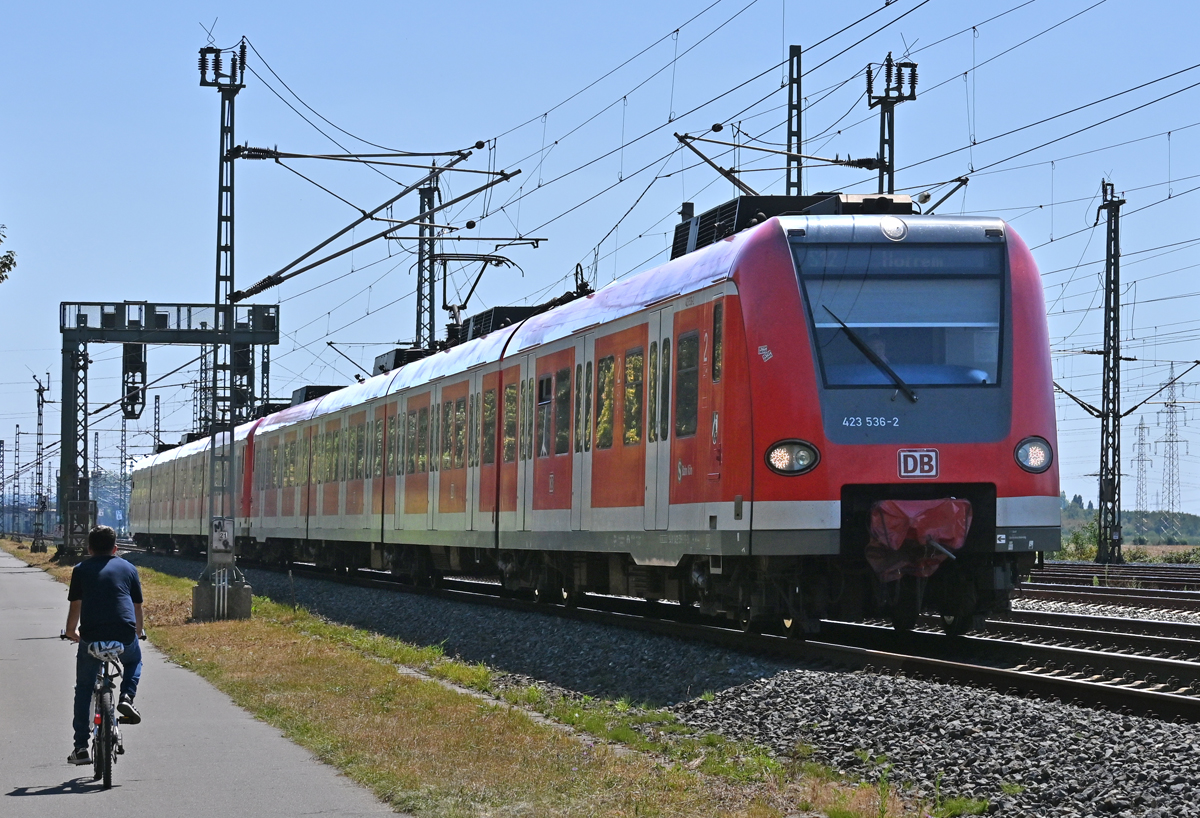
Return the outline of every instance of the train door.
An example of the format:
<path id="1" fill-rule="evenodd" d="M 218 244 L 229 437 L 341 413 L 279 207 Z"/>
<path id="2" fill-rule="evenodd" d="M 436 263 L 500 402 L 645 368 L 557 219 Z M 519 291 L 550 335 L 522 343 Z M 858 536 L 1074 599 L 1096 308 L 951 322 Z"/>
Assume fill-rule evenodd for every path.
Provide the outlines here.
<path id="1" fill-rule="evenodd" d="M 670 400 L 672 419 L 671 428 L 672 434 L 669 483 L 670 487 L 669 527 L 674 530 L 703 530 L 708 477 L 707 467 L 708 441 L 704 436 L 710 431 L 705 425 L 702 429 L 701 418 L 706 422 L 709 403 L 705 366 L 709 357 L 709 329 L 706 325 L 704 305 L 692 306 L 693 298 L 689 297 L 684 309 L 674 314 L 674 345 L 671 377 L 673 393 Z"/>
<path id="2" fill-rule="evenodd" d="M 725 426 L 724 405 L 724 294 L 710 299 L 707 311 L 707 338 L 702 337 L 702 353 L 700 434 L 707 432 L 706 438 L 709 445 L 706 472 L 706 499 L 708 503 L 706 514 L 709 528 L 722 523 L 732 523 L 731 519 L 721 520 L 723 492 L 723 471 Z"/>
<path id="3" fill-rule="evenodd" d="M 303 518 L 301 527 L 304 532 L 304 538 L 308 540 L 311 518 L 316 506 L 316 476 L 314 462 L 317 446 L 317 431 L 318 427 L 316 423 L 309 423 L 301 430 L 303 469 L 301 477 L 302 481 L 302 488 L 300 512 Z"/>
<path id="4" fill-rule="evenodd" d="M 575 361 L 574 436 L 572 461 L 572 530 L 589 530 L 591 522 L 591 449 L 592 441 L 591 430 L 594 335 L 588 335 L 576 341 L 574 353 Z"/>
<path id="5" fill-rule="evenodd" d="M 428 449 L 431 395 L 427 393 L 409 396 L 406 403 L 407 413 L 405 447 L 405 476 L 403 482 L 403 503 L 399 507 L 405 516 L 402 527 L 406 529 L 424 530 L 429 512 L 429 454 Z"/>
<path id="6" fill-rule="evenodd" d="M 591 480 L 593 527 L 598 530 L 642 530 L 644 523 L 645 486 L 643 477 L 646 466 L 644 412 L 645 353 L 647 346 L 647 326 L 643 324 L 595 339 L 596 374 L 592 476 Z"/>
<path id="7" fill-rule="evenodd" d="M 441 387 L 434 384 L 430 397 L 429 423 L 427 433 L 428 468 L 429 472 L 426 494 L 426 516 L 424 527 L 426 531 L 437 530 L 437 508 L 439 491 L 440 449 Z"/>
<path id="8" fill-rule="evenodd" d="M 445 386 L 440 392 L 438 457 L 439 461 L 438 492 L 436 529 L 456 531 L 465 530 L 464 515 L 467 508 L 467 477 L 466 456 L 467 410 L 470 380 Z"/>
<path id="9" fill-rule="evenodd" d="M 470 375 L 468 400 L 467 467 L 467 487 L 465 524 L 466 530 L 479 530 L 485 528 L 479 512 L 480 482 L 480 457 L 482 442 L 482 435 L 485 431 L 482 422 L 482 410 L 483 374 L 481 370 L 477 370 Z"/>
<path id="10" fill-rule="evenodd" d="M 532 510 L 529 520 L 530 527 L 539 530 L 569 530 L 571 522 L 573 482 L 572 422 L 575 350 L 573 346 L 537 358 L 534 365 L 533 408 L 534 433 L 532 437 Z"/>
<path id="11" fill-rule="evenodd" d="M 646 530 L 667 529 L 670 500 L 671 452 L 670 447 L 670 380 L 673 313 L 673 306 L 655 312 L 650 319 L 648 327 L 649 346 L 646 355 L 646 458 L 644 526 Z"/>
<path id="12" fill-rule="evenodd" d="M 517 530 L 530 530 L 532 525 L 533 483 L 534 434 L 534 416 L 536 404 L 535 362 L 533 355 L 526 355 L 521 359 L 520 408 L 519 416 L 520 426 L 518 468 L 518 513 Z"/>
<path id="13" fill-rule="evenodd" d="M 396 462 L 394 483 L 392 490 L 394 496 L 393 519 L 392 526 L 394 530 L 401 530 L 405 528 L 405 497 L 407 469 L 406 465 L 410 454 L 409 445 L 409 422 L 406 399 L 400 396 L 395 404 L 397 414 L 394 422 L 396 431 L 395 452 Z"/>

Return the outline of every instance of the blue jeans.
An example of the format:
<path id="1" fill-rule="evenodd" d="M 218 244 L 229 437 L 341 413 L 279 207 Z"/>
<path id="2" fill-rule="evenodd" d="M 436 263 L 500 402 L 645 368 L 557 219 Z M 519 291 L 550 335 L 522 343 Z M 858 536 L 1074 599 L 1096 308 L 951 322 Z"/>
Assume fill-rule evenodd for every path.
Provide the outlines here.
<path id="1" fill-rule="evenodd" d="M 81 641 L 77 652 L 77 669 L 73 716 L 74 744 L 76 748 L 88 746 L 91 732 L 93 712 L 90 707 L 91 699 L 97 677 L 101 670 L 102 662 L 88 654 L 87 642 Z M 125 645 L 119 660 L 121 671 L 120 695 L 133 699 L 136 694 L 142 668 L 142 659 L 139 641 L 136 637 L 131 643 Z"/>

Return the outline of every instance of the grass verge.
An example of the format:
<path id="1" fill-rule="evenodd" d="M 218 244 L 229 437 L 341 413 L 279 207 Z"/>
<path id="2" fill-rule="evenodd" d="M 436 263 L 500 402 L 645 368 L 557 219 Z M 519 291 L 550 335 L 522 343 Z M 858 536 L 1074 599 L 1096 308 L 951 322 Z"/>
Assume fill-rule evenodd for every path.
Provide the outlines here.
<path id="1" fill-rule="evenodd" d="M 141 568 L 147 629 L 152 642 L 175 662 L 202 675 L 241 706 L 371 790 L 396 809 L 422 816 L 741 816 L 759 818 L 797 814 L 884 818 L 915 813 L 887 784 L 852 782 L 813 762 L 799 749 L 793 758 L 780 760 L 760 746 L 693 731 L 665 711 L 639 707 L 626 700 L 549 698 L 536 687 L 493 691 L 490 669 L 449 659 L 437 647 L 421 647 L 342 625 L 256 597 L 251 620 L 189 624 L 192 581 Z M 71 572 L 43 554 L 33 554 L 0 540 L 3 549 L 66 582 Z M 939 804 L 920 815 L 949 816 L 962 813 Z"/>

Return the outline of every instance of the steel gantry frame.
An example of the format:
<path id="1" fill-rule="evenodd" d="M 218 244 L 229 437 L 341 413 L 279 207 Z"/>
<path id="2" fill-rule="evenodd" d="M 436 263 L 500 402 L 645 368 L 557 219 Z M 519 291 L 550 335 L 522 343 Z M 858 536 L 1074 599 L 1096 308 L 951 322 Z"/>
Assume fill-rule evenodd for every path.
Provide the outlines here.
<path id="1" fill-rule="evenodd" d="M 909 61 L 894 62 L 890 51 L 883 64 L 885 85 L 883 94 L 874 94 L 874 76 L 870 64 L 866 70 L 867 97 L 870 108 L 881 107 L 880 125 L 878 193 L 894 194 L 895 156 L 895 123 L 894 118 L 895 106 L 905 101 L 916 100 L 917 64 Z M 906 78 L 904 70 L 909 72 L 907 76 L 908 91 L 905 91 Z"/>
<path id="2" fill-rule="evenodd" d="M 204 345 L 212 343 L 214 306 L 210 304 L 127 302 L 64 302 L 60 304 L 60 331 L 63 337 L 62 362 L 63 395 L 58 506 L 63 517 L 64 540 L 60 553 L 74 558 L 86 552 L 86 537 L 95 520 L 95 505 L 90 496 L 88 461 L 88 343 L 137 344 L 144 349 L 150 344 L 173 345 Z M 278 343 L 278 305 L 240 304 L 231 310 L 234 324 L 232 339 L 236 344 L 265 345 Z M 125 394 L 122 398 L 122 410 L 144 404 L 144 397 Z M 143 393 L 148 383 L 136 388 Z M 144 352 L 140 359 L 144 365 L 146 358 Z"/>
<path id="3" fill-rule="evenodd" d="M 46 402 L 45 393 L 50 389 L 35 376 L 37 400 L 37 417 L 36 448 L 34 478 L 34 504 L 33 537 L 30 548 L 31 553 L 45 553 L 47 548 L 44 532 L 46 511 L 48 507 L 44 484 L 44 445 L 43 431 L 44 407 Z"/>

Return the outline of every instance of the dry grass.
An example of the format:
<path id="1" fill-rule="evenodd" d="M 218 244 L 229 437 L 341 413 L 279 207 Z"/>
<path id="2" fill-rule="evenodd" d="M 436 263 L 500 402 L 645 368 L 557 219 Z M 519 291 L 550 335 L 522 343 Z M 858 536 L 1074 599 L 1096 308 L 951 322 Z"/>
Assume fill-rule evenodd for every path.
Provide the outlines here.
<path id="1" fill-rule="evenodd" d="M 437 648 L 423 648 L 340 625 L 256 597 L 252 620 L 189 624 L 191 581 L 142 569 L 149 636 L 172 660 L 201 674 L 243 707 L 401 810 L 424 816 L 736 816 L 755 818 L 800 814 L 855 818 L 913 815 L 890 789 L 847 781 L 801 757 L 784 764 L 753 745 L 735 744 L 713 736 L 694 736 L 662 713 L 631 708 L 626 702 L 551 703 L 534 691 L 500 700 L 489 695 L 490 670 L 445 658 Z M 71 570 L 1 540 L 0 547 L 66 581 Z M 530 711 L 537 711 L 574 728 L 567 730 L 540 722 Z"/>

